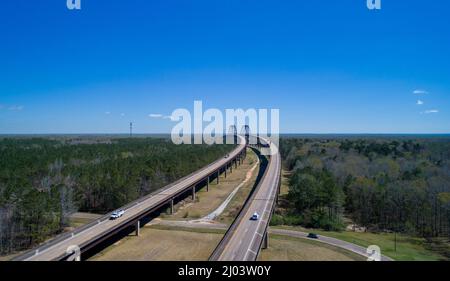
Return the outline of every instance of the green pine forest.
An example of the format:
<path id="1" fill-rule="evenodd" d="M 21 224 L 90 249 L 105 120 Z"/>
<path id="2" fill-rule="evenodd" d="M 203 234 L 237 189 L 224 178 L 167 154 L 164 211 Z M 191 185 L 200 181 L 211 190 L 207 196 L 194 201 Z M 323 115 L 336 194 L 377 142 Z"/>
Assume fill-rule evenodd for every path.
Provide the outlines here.
<path id="1" fill-rule="evenodd" d="M 289 172 L 289 191 L 284 201 L 284 207 L 273 217 L 272 224 L 296 225 L 333 231 L 341 231 L 346 226 L 344 222 L 349 220 L 357 226 L 373 232 L 397 232 L 418 237 L 446 237 L 450 240 L 450 139 L 446 137 L 417 138 L 409 137 L 358 137 L 312 138 L 286 137 L 281 140 L 280 148 L 285 169 Z"/>
<path id="2" fill-rule="evenodd" d="M 68 216 L 77 211 L 99 213 L 106 213 L 154 191 L 218 159 L 233 149 L 233 145 L 174 145 L 169 138 L 129 138 L 85 137 L 0 138 L 0 254 L 8 254 L 29 248 L 63 231 L 68 225 Z"/>

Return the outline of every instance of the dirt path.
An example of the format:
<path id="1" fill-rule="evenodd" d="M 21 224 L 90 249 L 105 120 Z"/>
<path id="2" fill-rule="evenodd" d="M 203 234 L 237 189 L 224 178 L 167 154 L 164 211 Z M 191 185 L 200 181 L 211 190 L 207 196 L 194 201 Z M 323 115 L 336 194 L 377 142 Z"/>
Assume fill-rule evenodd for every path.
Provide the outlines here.
<path id="1" fill-rule="evenodd" d="M 257 161 L 252 168 L 248 171 L 244 180 L 235 188 L 221 205 L 215 210 L 211 213 L 199 220 L 194 220 L 193 222 L 206 222 L 215 220 L 218 216 L 220 216 L 234 197 L 241 187 L 251 180 L 252 177 L 254 172 L 258 167 L 259 163 L 260 163 L 258 158 Z"/>

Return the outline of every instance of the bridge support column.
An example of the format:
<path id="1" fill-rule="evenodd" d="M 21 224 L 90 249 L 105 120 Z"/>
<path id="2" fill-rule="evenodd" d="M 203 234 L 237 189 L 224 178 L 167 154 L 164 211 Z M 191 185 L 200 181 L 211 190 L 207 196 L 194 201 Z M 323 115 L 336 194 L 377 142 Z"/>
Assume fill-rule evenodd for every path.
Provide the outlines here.
<path id="1" fill-rule="evenodd" d="M 217 184 L 219 184 L 220 172 L 220 168 L 217 172 Z"/>
<path id="2" fill-rule="evenodd" d="M 140 234 L 140 222 L 141 221 L 137 220 L 135 226 L 135 232 L 136 236 L 139 236 Z"/>
<path id="3" fill-rule="evenodd" d="M 234 160 L 235 167 L 237 170 L 238 162 L 237 164 L 237 159 Z"/>
<path id="4" fill-rule="evenodd" d="M 193 186 L 192 189 L 192 199 L 194 202 L 196 197 L 194 196 L 196 196 L 195 193 L 195 186 Z"/>
<path id="5" fill-rule="evenodd" d="M 269 243 L 269 235 L 267 231 L 264 236 L 262 245 L 262 249 L 268 249 Z"/>
<path id="6" fill-rule="evenodd" d="M 172 198 L 170 202 L 170 214 L 173 215 L 174 213 L 174 199 Z"/>
<path id="7" fill-rule="evenodd" d="M 281 177 L 278 182 L 278 194 L 281 194 Z"/>
<path id="8" fill-rule="evenodd" d="M 225 167 L 225 173 L 224 174 L 226 179 L 227 175 L 227 165 L 229 164 L 226 164 Z"/>
<path id="9" fill-rule="evenodd" d="M 232 173 L 233 169 L 233 164 L 234 163 L 230 162 L 230 175 Z"/>
<path id="10" fill-rule="evenodd" d="M 209 188 L 210 178 L 208 175 L 207 180 L 206 187 L 206 191 L 209 192 Z"/>

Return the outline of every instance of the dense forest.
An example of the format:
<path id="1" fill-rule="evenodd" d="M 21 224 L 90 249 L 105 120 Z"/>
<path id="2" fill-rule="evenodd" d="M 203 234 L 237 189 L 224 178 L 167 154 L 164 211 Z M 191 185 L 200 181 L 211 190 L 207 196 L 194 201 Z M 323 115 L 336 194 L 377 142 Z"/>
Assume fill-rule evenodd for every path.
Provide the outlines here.
<path id="1" fill-rule="evenodd" d="M 392 138 L 322 138 L 283 138 L 280 147 L 285 167 L 290 173 L 286 213 L 274 216 L 273 224 L 294 224 L 331 230 L 338 230 L 344 228 L 344 219 L 348 218 L 359 227 L 373 231 L 395 231 L 422 237 L 450 236 L 450 139 L 443 137 L 409 139 L 404 137 Z"/>
<path id="2" fill-rule="evenodd" d="M 119 138 L 115 139 L 96 137 L 66 138 L 0 138 L 0 254 L 7 254 L 17 250 L 26 249 L 63 230 L 68 222 L 68 216 L 75 211 L 102 213 L 110 211 L 166 185 L 216 160 L 231 150 L 234 146 L 226 145 L 175 145 L 167 138 Z"/>

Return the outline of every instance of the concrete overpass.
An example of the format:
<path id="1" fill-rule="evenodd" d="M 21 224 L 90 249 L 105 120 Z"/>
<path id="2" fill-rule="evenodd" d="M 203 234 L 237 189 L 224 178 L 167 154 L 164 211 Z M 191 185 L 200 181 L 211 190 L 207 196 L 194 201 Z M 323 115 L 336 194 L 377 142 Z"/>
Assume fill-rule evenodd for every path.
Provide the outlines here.
<path id="1" fill-rule="evenodd" d="M 264 175 L 260 182 L 247 201 L 237 217 L 230 227 L 221 241 L 214 251 L 210 258 L 211 261 L 256 261 L 261 248 L 268 248 L 268 228 L 273 213 L 280 189 L 281 179 L 281 157 L 275 144 L 271 143 L 264 139 L 260 138 L 260 142 L 264 149 L 270 149 L 276 152 L 270 156 L 269 162 Z M 259 221 L 251 221 L 250 218 L 256 212 L 260 215 Z"/>
<path id="2" fill-rule="evenodd" d="M 77 229 L 72 232 L 63 234 L 45 243 L 40 246 L 17 257 L 12 260 L 27 261 L 38 261 L 65 260 L 73 258 L 75 249 L 79 249 L 81 256 L 88 250 L 123 230 L 131 226 L 135 227 L 137 236 L 139 235 L 140 221 L 154 212 L 168 206 L 173 213 L 174 200 L 179 197 L 188 194 L 194 199 L 197 188 L 205 185 L 208 191 L 210 181 L 215 180 L 219 183 L 219 174 L 224 173 L 226 177 L 227 171 L 232 172 L 233 167 L 241 164 L 246 155 L 246 143 L 244 138 L 239 136 L 240 141 L 237 147 L 227 156 L 218 160 L 211 164 L 149 195 L 135 201 L 119 209 L 125 210 L 125 214 L 120 218 L 116 220 L 110 220 L 110 213 L 104 216 L 94 222 Z"/>

